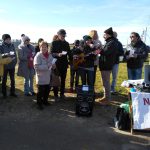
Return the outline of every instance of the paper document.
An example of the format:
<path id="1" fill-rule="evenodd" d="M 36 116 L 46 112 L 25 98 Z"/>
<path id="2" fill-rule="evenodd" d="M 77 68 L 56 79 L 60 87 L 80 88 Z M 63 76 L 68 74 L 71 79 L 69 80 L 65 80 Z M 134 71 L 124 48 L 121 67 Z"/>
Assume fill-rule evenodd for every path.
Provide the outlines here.
<path id="1" fill-rule="evenodd" d="M 66 55 L 68 53 L 66 51 L 62 51 L 62 55 Z"/>

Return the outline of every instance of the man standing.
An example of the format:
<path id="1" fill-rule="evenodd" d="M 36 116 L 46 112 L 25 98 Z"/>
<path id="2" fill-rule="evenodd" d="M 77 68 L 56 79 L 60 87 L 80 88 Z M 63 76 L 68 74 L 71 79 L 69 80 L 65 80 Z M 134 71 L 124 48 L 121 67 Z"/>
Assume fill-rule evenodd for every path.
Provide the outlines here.
<path id="1" fill-rule="evenodd" d="M 61 81 L 60 92 L 60 98 L 63 99 L 65 98 L 64 94 L 65 90 L 65 83 L 67 71 L 68 65 L 68 58 L 67 58 L 70 52 L 70 48 L 69 44 L 65 39 L 66 35 L 66 31 L 63 29 L 61 29 L 57 32 L 58 36 L 58 40 L 52 42 L 51 47 L 51 52 L 53 56 L 53 57 L 57 58 L 56 65 L 57 69 L 58 69 Z"/>
<path id="2" fill-rule="evenodd" d="M 115 63 L 113 66 L 112 71 L 112 77 L 111 90 L 111 94 L 116 94 L 116 90 L 115 90 L 117 79 L 118 72 L 119 66 L 119 59 L 121 55 L 123 58 L 124 52 L 123 47 L 121 42 L 117 39 L 117 33 L 115 32 L 113 32 L 113 35 L 116 40 L 117 44 L 118 44 L 118 48 L 116 50 L 117 53 Z"/>
<path id="3" fill-rule="evenodd" d="M 9 55 L 10 58 L 11 56 L 13 60 L 11 61 L 12 62 L 6 65 L 4 65 L 4 72 L 2 80 L 2 93 L 4 98 L 8 97 L 7 96 L 7 92 L 6 85 L 8 72 L 9 74 L 11 83 L 10 90 L 10 96 L 17 97 L 17 95 L 15 93 L 15 67 L 17 62 L 17 58 L 15 48 L 13 44 L 11 42 L 11 38 L 9 34 L 3 34 L 2 37 L 3 42 L 1 46 L 0 47 L 0 53 L 5 55 Z"/>
<path id="4" fill-rule="evenodd" d="M 145 44 L 142 42 L 140 37 L 138 33 L 134 32 L 132 32 L 130 36 L 131 42 L 127 47 L 127 52 L 126 50 L 125 56 L 127 63 L 128 79 L 130 80 L 134 80 L 141 79 L 142 75 L 142 70 L 143 64 L 148 55 L 148 50 Z"/>
<path id="5" fill-rule="evenodd" d="M 106 43 L 100 53 L 101 55 L 99 59 L 99 66 L 101 73 L 103 87 L 104 93 L 104 97 L 99 101 L 102 102 L 104 104 L 108 104 L 111 99 L 110 88 L 111 90 L 110 85 L 110 74 L 112 70 L 112 68 L 115 62 L 116 58 L 116 54 L 117 44 L 116 40 L 113 36 L 113 32 L 112 27 L 104 31 L 104 36 L 103 36 L 106 42 Z"/>

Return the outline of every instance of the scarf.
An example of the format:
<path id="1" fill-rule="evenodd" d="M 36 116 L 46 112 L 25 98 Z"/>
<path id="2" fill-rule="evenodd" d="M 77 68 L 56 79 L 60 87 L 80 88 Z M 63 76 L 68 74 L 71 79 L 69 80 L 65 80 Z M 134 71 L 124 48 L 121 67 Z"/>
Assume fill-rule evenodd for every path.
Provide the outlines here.
<path id="1" fill-rule="evenodd" d="M 49 55 L 48 51 L 45 53 L 43 53 L 43 55 L 47 60 L 49 56 Z"/>

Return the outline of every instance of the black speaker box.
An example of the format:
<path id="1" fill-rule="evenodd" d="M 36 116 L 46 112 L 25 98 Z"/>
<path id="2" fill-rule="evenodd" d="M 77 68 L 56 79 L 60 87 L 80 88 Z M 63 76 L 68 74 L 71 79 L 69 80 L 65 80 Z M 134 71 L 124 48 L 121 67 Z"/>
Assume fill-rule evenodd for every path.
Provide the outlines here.
<path id="1" fill-rule="evenodd" d="M 76 104 L 75 107 L 76 115 L 81 116 L 91 116 L 93 111 L 94 101 L 95 103 L 95 98 L 94 87 L 86 86 L 78 86 L 76 93 L 77 92 Z"/>

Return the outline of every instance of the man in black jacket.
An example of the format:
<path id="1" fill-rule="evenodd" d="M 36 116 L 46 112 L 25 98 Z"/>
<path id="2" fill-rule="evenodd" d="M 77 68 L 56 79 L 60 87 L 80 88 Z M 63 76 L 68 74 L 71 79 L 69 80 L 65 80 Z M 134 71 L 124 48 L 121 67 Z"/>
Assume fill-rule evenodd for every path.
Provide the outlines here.
<path id="1" fill-rule="evenodd" d="M 65 83 L 67 71 L 68 65 L 68 56 L 70 52 L 70 48 L 69 44 L 65 39 L 66 35 L 66 31 L 63 29 L 61 29 L 57 32 L 58 36 L 58 40 L 52 42 L 51 48 L 51 52 L 53 56 L 53 57 L 57 58 L 56 65 L 57 69 L 58 69 L 61 81 L 60 92 L 60 98 L 64 99 L 65 95 L 64 97 L 65 87 Z"/>
<path id="2" fill-rule="evenodd" d="M 142 75 L 142 70 L 143 64 L 148 55 L 148 50 L 146 44 L 142 42 L 140 37 L 138 33 L 134 32 L 132 32 L 130 36 L 131 42 L 127 47 L 127 52 L 126 50 L 125 56 L 127 63 L 128 79 L 130 80 L 134 80 L 141 79 Z"/>
<path id="3" fill-rule="evenodd" d="M 116 56 L 115 64 L 113 65 L 112 72 L 112 77 L 111 90 L 111 94 L 116 94 L 116 90 L 115 90 L 117 79 L 118 72 L 119 66 L 119 62 L 120 60 L 119 59 L 121 55 L 123 57 L 124 56 L 124 52 L 122 44 L 117 38 L 117 32 L 114 31 L 113 34 L 114 38 L 115 38 L 118 45 L 118 48 L 116 50 L 117 55 Z"/>
<path id="4" fill-rule="evenodd" d="M 116 50 L 117 48 L 117 44 L 116 40 L 113 36 L 113 32 L 112 28 L 110 28 L 104 31 L 104 36 L 103 36 L 106 42 L 106 43 L 100 53 L 101 57 L 100 55 L 99 62 L 99 67 L 101 72 L 103 88 L 104 92 L 104 97 L 99 101 L 102 102 L 104 104 L 108 104 L 111 99 L 110 89 L 111 91 L 110 84 L 110 74 L 112 70 L 112 68 L 115 63 L 116 58 L 117 54 Z"/>

